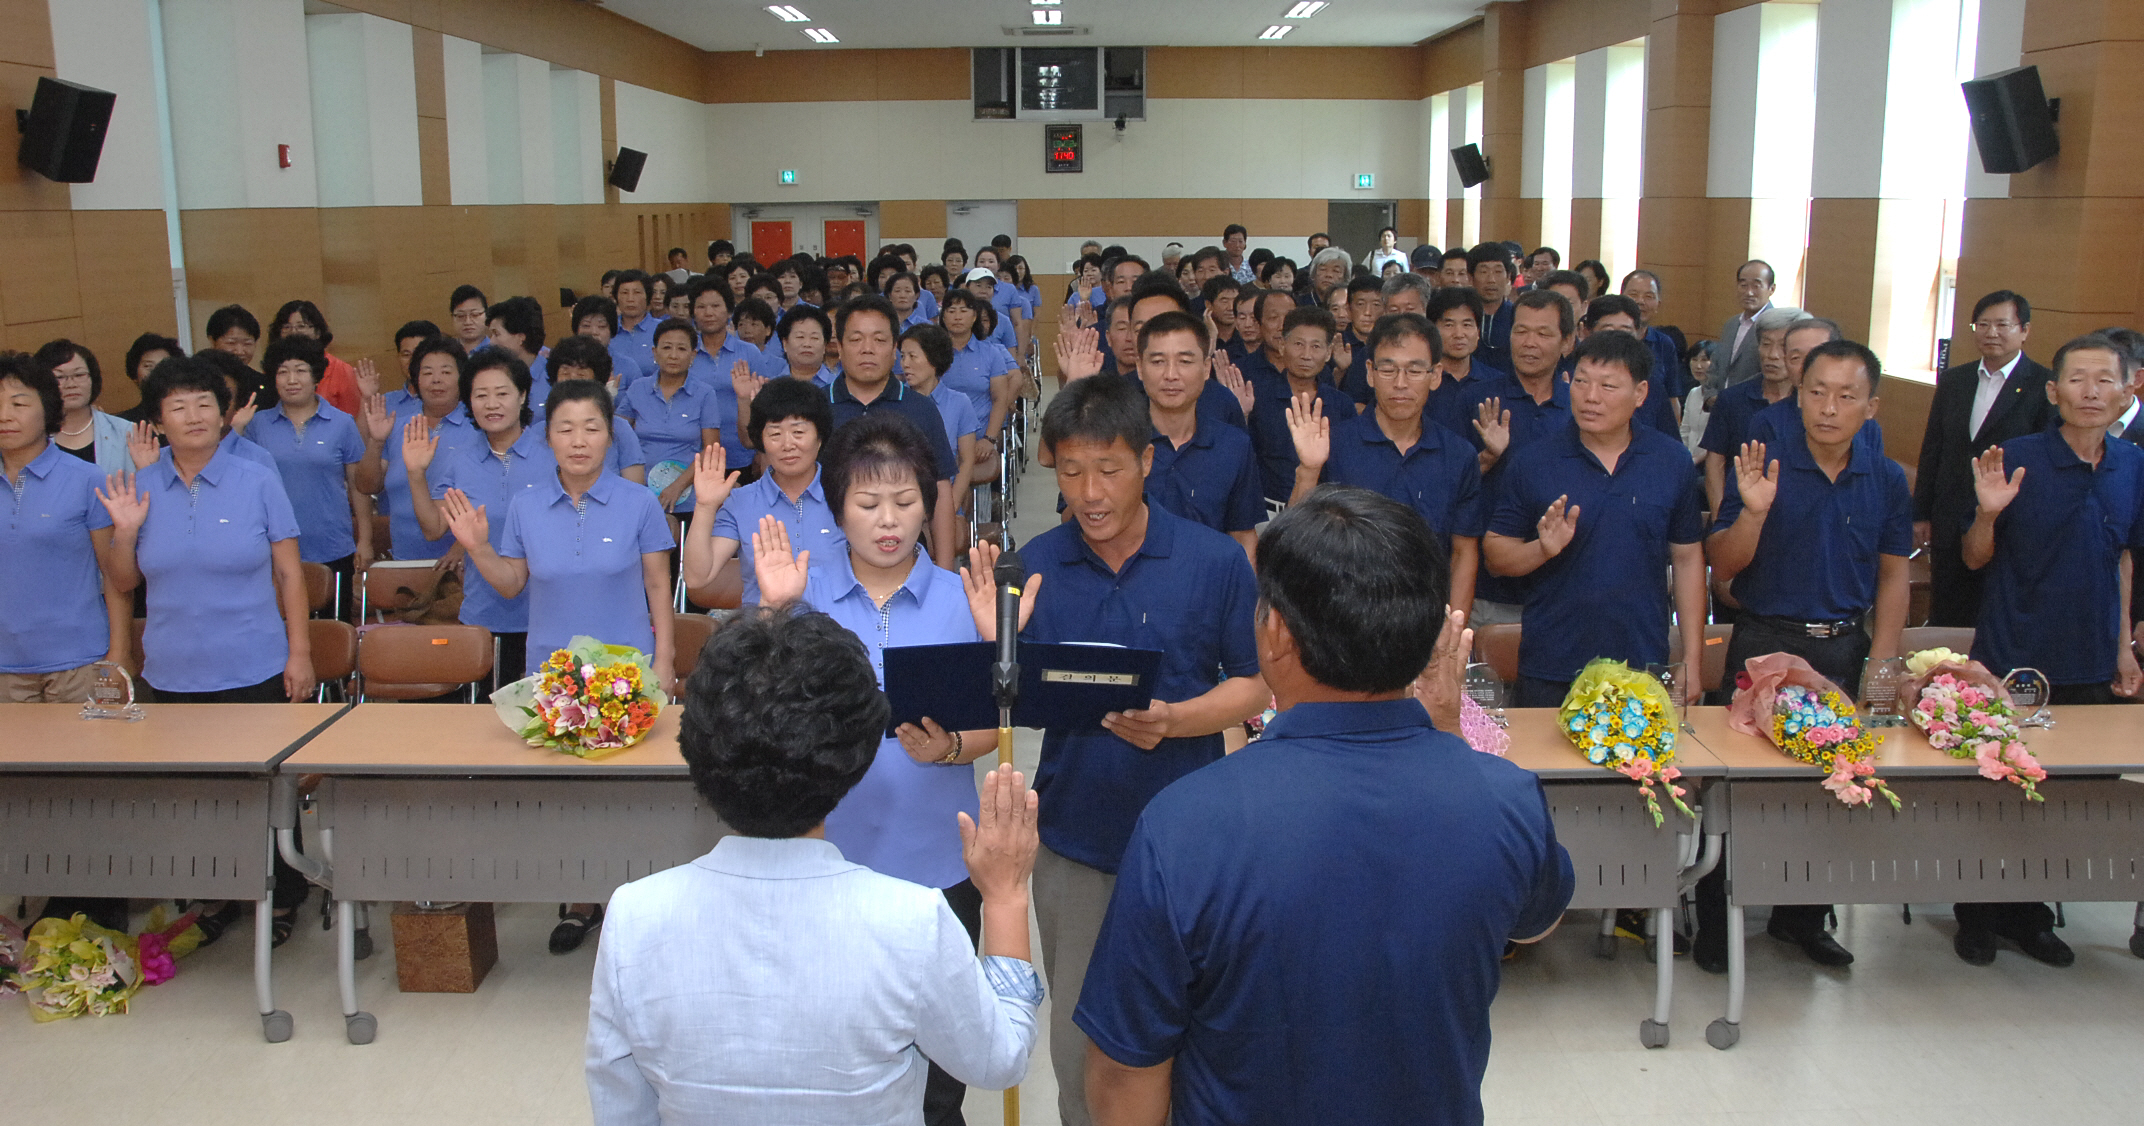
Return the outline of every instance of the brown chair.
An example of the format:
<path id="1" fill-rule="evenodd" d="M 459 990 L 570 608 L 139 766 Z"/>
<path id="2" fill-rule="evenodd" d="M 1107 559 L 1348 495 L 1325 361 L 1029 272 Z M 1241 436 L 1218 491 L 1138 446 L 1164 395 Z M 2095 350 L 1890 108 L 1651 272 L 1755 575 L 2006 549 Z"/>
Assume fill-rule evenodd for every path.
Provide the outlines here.
<path id="1" fill-rule="evenodd" d="M 442 574 L 431 560 L 405 561 L 383 561 L 376 562 L 361 575 L 359 589 L 359 624 L 389 621 L 391 615 L 417 604 L 429 602 L 437 593 Z"/>
<path id="2" fill-rule="evenodd" d="M 1516 622 L 1478 627 L 1475 635 L 1476 647 L 1482 661 L 1490 665 L 1499 679 L 1508 685 L 1517 681 L 1518 675 L 1518 657 L 1522 626 Z"/>
<path id="3" fill-rule="evenodd" d="M 388 556 L 392 551 L 391 519 L 386 515 L 375 511 L 370 518 L 373 531 L 372 546 L 376 558 Z"/>
<path id="4" fill-rule="evenodd" d="M 328 689 L 331 684 L 335 686 L 338 698 L 347 698 L 350 678 L 356 667 L 358 648 L 358 635 L 355 627 L 348 623 L 333 619 L 313 619 L 308 622 L 314 670 L 318 684 L 316 701 L 328 703 Z"/>
<path id="5" fill-rule="evenodd" d="M 1919 626 L 1902 629 L 1900 647 L 1902 656 L 1933 648 L 1946 647 L 1960 654 L 1970 653 L 1977 632 L 1972 628 L 1958 627 Z"/>
<path id="6" fill-rule="evenodd" d="M 707 609 L 733 610 L 741 605 L 744 590 L 741 555 L 733 555 L 707 585 L 687 589 L 687 596 L 692 605 Z"/>
<path id="7" fill-rule="evenodd" d="M 334 603 L 336 592 L 336 574 L 324 563 L 301 563 L 301 570 L 305 580 L 309 609 L 316 614 Z"/>
<path id="8" fill-rule="evenodd" d="M 1732 626 L 1728 624 L 1707 624 L 1705 628 L 1704 649 L 1697 667 L 1701 688 L 1706 693 L 1718 691 L 1724 683 L 1728 651 L 1732 634 Z M 1686 663 L 1679 630 L 1671 633 L 1670 663 Z"/>
<path id="9" fill-rule="evenodd" d="M 674 652 L 673 667 L 676 675 L 682 680 L 689 678 L 696 667 L 702 650 L 721 624 L 718 620 L 703 614 L 678 614 L 673 617 Z"/>
<path id="10" fill-rule="evenodd" d="M 494 670 L 494 639 L 487 628 L 467 625 L 424 626 L 394 624 L 371 627 L 361 632 L 357 656 L 359 701 L 427 699 L 444 695 L 466 686 L 470 703 L 478 703 L 478 683 L 488 681 Z"/>
<path id="11" fill-rule="evenodd" d="M 1932 567 L 1927 553 L 1923 551 L 1909 557 L 1909 611 L 1906 619 L 1908 623 L 1926 623 L 1930 615 L 1932 592 Z"/>

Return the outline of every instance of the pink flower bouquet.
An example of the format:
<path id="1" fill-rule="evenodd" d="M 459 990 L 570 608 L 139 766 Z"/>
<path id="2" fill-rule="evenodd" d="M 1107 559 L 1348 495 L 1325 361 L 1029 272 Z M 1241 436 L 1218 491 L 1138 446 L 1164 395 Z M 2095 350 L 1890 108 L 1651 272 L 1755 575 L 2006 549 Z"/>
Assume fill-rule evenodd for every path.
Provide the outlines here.
<path id="1" fill-rule="evenodd" d="M 1906 686 L 1913 691 L 1910 721 L 1927 735 L 1931 746 L 1956 758 L 1976 760 L 1982 777 L 2017 784 L 2032 801 L 2045 801 L 2035 787 L 2048 776 L 2023 743 L 2015 716 L 1999 681 L 1979 662 L 1946 660 L 1927 668 L 1923 678 L 1912 681 Z"/>
<path id="2" fill-rule="evenodd" d="M 1749 659 L 1744 674 L 1750 682 L 1730 704 L 1729 726 L 1743 734 L 1761 734 L 1793 758 L 1826 771 L 1823 786 L 1848 806 L 1866 805 L 1880 795 L 1896 810 L 1902 804 L 1870 763 L 1880 739 L 1861 727 L 1854 705 L 1845 693 L 1802 659 L 1782 652 Z"/>

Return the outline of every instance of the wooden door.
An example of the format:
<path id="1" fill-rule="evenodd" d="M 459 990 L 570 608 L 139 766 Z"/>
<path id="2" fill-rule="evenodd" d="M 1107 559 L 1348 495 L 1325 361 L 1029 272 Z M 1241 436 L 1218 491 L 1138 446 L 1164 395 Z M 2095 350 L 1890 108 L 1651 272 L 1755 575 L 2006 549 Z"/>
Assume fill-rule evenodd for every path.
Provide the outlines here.
<path id="1" fill-rule="evenodd" d="M 861 260 L 865 257 L 866 239 L 866 225 L 864 219 L 824 221 L 824 256 L 830 258 L 853 256 Z"/>
<path id="2" fill-rule="evenodd" d="M 783 259 L 790 257 L 792 253 L 792 223 L 786 221 L 755 221 L 751 223 L 751 250 L 754 257 L 761 265 L 769 266 Z"/>

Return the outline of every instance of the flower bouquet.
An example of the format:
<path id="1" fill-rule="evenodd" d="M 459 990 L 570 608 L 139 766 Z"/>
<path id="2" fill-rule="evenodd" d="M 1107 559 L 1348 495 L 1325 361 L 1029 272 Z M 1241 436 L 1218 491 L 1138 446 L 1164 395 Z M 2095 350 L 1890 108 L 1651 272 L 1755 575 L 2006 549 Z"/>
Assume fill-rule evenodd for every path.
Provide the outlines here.
<path id="1" fill-rule="evenodd" d="M 1791 757 L 1827 771 L 1823 785 L 1847 806 L 1864 805 L 1880 794 L 1895 810 L 1902 804 L 1870 763 L 1881 738 L 1862 728 L 1850 697 L 1802 659 L 1788 653 L 1774 653 L 1748 660 L 1744 675 L 1749 682 L 1730 705 L 1729 726 L 1745 734 L 1762 734 Z"/>
<path id="2" fill-rule="evenodd" d="M 1672 697 L 1658 678 L 1613 660 L 1599 657 L 1588 664 L 1575 679 L 1559 711 L 1559 727 L 1589 761 L 1627 776 L 1640 785 L 1657 828 L 1665 819 L 1653 787 L 1659 786 L 1685 817 L 1697 816 L 1683 800 L 1685 789 L 1675 783 L 1682 773 L 1673 765 L 1678 717 Z"/>
<path id="3" fill-rule="evenodd" d="M 582 758 L 599 758 L 635 744 L 653 728 L 662 708 L 670 702 L 646 655 L 631 647 L 607 645 L 586 636 L 575 636 L 567 648 L 553 652 L 535 674 L 494 691 L 491 700 L 501 720 L 531 746 L 542 746 Z"/>
<path id="4" fill-rule="evenodd" d="M 143 983 L 136 940 L 120 931 L 109 930 L 91 922 L 81 913 L 66 919 L 49 918 L 36 921 L 27 934 L 28 963 L 22 986 L 31 996 L 32 1019 L 42 1023 L 84 1015 L 100 1016 L 128 1012 L 129 1001 Z"/>
<path id="5" fill-rule="evenodd" d="M 2017 784 L 2031 801 L 2045 801 L 2035 787 L 2048 776 L 2021 741 L 2019 725 L 1999 679 L 1981 664 L 1944 648 L 1913 654 L 1906 663 L 1910 679 L 1903 688 L 1902 699 L 1910 700 L 1910 721 L 1927 735 L 1931 746 L 1956 758 L 1977 760 L 1982 777 Z"/>
<path id="6" fill-rule="evenodd" d="M 0 915 L 0 998 L 25 991 L 24 970 L 26 963 L 26 938 L 20 927 L 7 915 Z"/>

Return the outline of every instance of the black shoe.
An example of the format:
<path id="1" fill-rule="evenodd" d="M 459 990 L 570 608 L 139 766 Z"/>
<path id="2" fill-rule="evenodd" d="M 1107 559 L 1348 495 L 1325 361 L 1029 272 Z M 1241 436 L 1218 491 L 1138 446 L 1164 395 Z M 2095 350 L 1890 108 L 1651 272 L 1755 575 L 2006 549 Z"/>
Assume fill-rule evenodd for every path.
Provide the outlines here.
<path id="1" fill-rule="evenodd" d="M 1963 961 L 1973 966 L 1986 966 L 1992 964 L 1997 954 L 1999 944 L 1995 934 L 1979 928 L 1961 927 L 1954 938 L 1954 950 Z"/>
<path id="2" fill-rule="evenodd" d="M 1854 961 L 1854 955 L 1838 943 L 1827 933 L 1819 927 L 1806 934 L 1797 933 L 1773 923 L 1767 926 L 1767 934 L 1776 939 L 1800 946 L 1808 957 L 1819 965 L 1836 968 L 1850 966 Z"/>
<path id="3" fill-rule="evenodd" d="M 296 918 L 296 908 L 289 908 L 273 912 L 271 923 L 271 949 L 279 948 L 291 938 L 295 930 Z"/>
<path id="4" fill-rule="evenodd" d="M 562 910 L 561 920 L 550 934 L 548 945 L 549 951 L 555 955 L 571 953 L 580 947 L 589 933 L 601 924 L 604 914 L 603 906 L 597 905 L 592 913 L 585 915 Z"/>
<path id="5" fill-rule="evenodd" d="M 2059 968 L 2070 967 L 2074 962 L 2075 956 L 2071 947 L 2049 930 L 2044 929 L 2017 941 L 2019 946 L 2029 956 L 2045 964 Z"/>
<path id="6" fill-rule="evenodd" d="M 1715 975 L 1723 975 L 1729 972 L 1729 959 L 1727 951 L 1722 949 L 1716 951 L 1700 945 L 1692 952 L 1693 963 L 1702 971 Z"/>
<path id="7" fill-rule="evenodd" d="M 197 916 L 194 925 L 201 930 L 203 937 L 198 947 L 204 948 L 217 942 L 229 927 L 235 924 L 241 916 L 241 904 L 237 901 L 227 901 L 221 909 L 211 914 L 207 913 Z"/>

